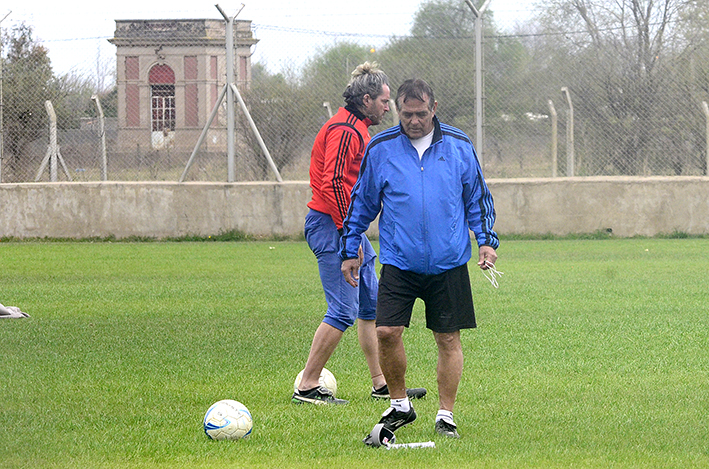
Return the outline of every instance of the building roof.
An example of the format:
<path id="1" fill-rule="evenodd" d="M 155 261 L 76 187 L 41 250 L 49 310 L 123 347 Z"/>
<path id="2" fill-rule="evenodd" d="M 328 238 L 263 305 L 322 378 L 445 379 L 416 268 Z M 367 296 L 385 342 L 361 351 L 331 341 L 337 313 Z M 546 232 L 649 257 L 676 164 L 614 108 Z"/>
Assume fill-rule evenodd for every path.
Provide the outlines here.
<path id="1" fill-rule="evenodd" d="M 167 46 L 171 45 L 186 46 L 226 46 L 226 21 L 217 19 L 153 19 L 149 20 L 116 20 L 116 29 L 113 37 L 108 41 L 117 46 Z M 234 46 L 250 46 L 257 43 L 258 39 L 253 38 L 250 20 L 234 20 Z"/>

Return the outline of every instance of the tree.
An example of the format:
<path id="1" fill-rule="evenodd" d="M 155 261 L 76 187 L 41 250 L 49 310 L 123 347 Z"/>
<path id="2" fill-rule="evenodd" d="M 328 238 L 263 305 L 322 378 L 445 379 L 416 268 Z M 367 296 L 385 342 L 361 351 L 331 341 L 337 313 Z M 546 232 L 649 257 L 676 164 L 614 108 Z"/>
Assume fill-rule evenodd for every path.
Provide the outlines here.
<path id="1" fill-rule="evenodd" d="M 311 98 L 321 106 L 324 101 L 330 102 L 333 108 L 333 112 L 344 103 L 342 94 L 351 77 L 351 73 L 356 66 L 366 61 L 372 61 L 376 58 L 369 47 L 349 42 L 342 42 L 329 47 L 318 50 L 319 54 L 306 63 L 302 71 L 302 87 L 311 91 Z"/>
<path id="2" fill-rule="evenodd" d="M 74 73 L 69 73 L 62 76 L 52 79 L 48 87 L 48 95 L 52 97 L 53 104 L 57 115 L 58 125 L 59 129 L 72 129 L 79 128 L 81 118 L 95 115 L 94 106 L 91 99 L 94 93 L 95 85 L 91 79 Z"/>
<path id="3" fill-rule="evenodd" d="M 410 36 L 402 38 L 393 38 L 381 54 L 393 82 L 398 83 L 414 76 L 423 78 L 430 83 L 439 101 L 437 112 L 442 121 L 460 128 L 472 137 L 475 133 L 476 122 L 475 57 L 476 52 L 475 35 L 475 14 L 463 0 L 432 0 L 422 4 L 415 15 Z M 485 139 L 485 151 L 491 151 L 499 161 L 506 156 L 524 154 L 504 147 L 503 142 L 511 142 L 514 135 L 523 135 L 529 132 L 530 121 L 525 119 L 525 113 L 539 112 L 534 93 L 528 93 L 524 86 L 529 82 L 530 54 L 519 38 L 498 35 L 493 11 L 487 10 L 483 17 L 483 83 Z M 530 146 L 527 138 L 521 145 L 529 151 Z M 484 148 L 477 148 L 478 152 L 482 152 Z"/>
<path id="4" fill-rule="evenodd" d="M 475 103 L 475 57 L 474 16 L 471 10 L 462 0 L 434 0 L 422 4 L 415 15 L 410 36 L 392 39 L 385 49 L 381 52 L 382 62 L 395 88 L 404 80 L 415 77 L 425 79 L 432 87 L 436 96 L 446 96 L 445 100 L 440 102 L 437 113 L 441 119 L 468 132 L 474 129 Z"/>
<path id="5" fill-rule="evenodd" d="M 587 173 L 648 174 L 653 170 L 682 174 L 684 164 L 671 160 L 678 154 L 684 154 L 685 141 L 680 142 L 675 137 L 677 121 L 695 120 L 691 112 L 675 115 L 678 88 L 673 73 L 684 57 L 692 56 L 694 44 L 684 38 L 678 21 L 692 9 L 696 2 L 686 0 L 550 0 L 540 21 L 548 38 L 547 49 L 551 58 L 548 73 L 559 77 L 558 86 L 568 86 L 574 98 L 575 113 L 582 122 L 581 155 L 587 159 L 582 169 Z"/>
<path id="6" fill-rule="evenodd" d="M 706 145 L 707 136 L 704 124 L 706 117 L 699 108 L 698 103 L 709 102 L 709 27 L 709 3 L 697 1 L 681 15 L 680 29 L 682 42 L 690 47 L 691 53 L 683 54 L 674 70 L 674 78 L 678 86 L 679 99 L 674 101 L 676 114 L 685 116 L 694 114 L 689 122 L 685 118 L 674 122 L 676 130 L 672 134 L 675 139 L 679 140 L 678 145 L 682 142 L 689 142 L 694 151 L 688 162 L 691 167 L 699 168 L 701 174 L 709 174 L 707 166 Z"/>
<path id="7" fill-rule="evenodd" d="M 22 158 L 27 156 L 26 147 L 41 135 L 47 127 L 46 111 L 44 103 L 50 93 L 51 82 L 53 77 L 51 65 L 47 50 L 32 38 L 32 27 L 22 24 L 13 29 L 7 38 L 3 38 L 3 43 L 9 43 L 6 60 L 3 67 L 3 99 L 4 103 L 3 116 L 5 154 L 9 156 L 8 171 L 11 178 L 22 180 L 20 162 Z"/>
<path id="8" fill-rule="evenodd" d="M 411 31 L 411 35 L 415 37 L 442 38 L 446 37 L 453 38 L 457 38 L 472 37 L 474 33 L 474 23 L 475 17 L 471 9 L 466 5 L 464 1 L 454 0 L 432 0 L 422 3 L 414 17 L 414 21 Z"/>
<path id="9" fill-rule="evenodd" d="M 255 64 L 252 70 L 252 81 L 249 89 L 243 92 L 243 96 L 250 113 L 279 172 L 294 161 L 309 153 L 309 146 L 313 143 L 306 138 L 308 125 L 323 108 L 312 110 L 318 104 L 303 98 L 304 91 L 295 78 L 280 74 L 271 75 L 262 65 Z M 254 162 L 248 166 L 255 172 L 250 176 L 261 180 L 269 178 L 271 170 L 254 134 L 245 118 L 239 118 L 239 134 L 244 136 L 250 150 L 248 157 Z"/>
<path id="10" fill-rule="evenodd" d="M 63 156 L 68 164 L 74 163 L 78 167 L 86 167 L 85 160 L 91 160 L 95 151 L 90 147 L 99 141 L 76 137 L 85 117 L 94 117 L 97 113 L 91 97 L 95 94 L 98 84 L 92 79 L 73 72 L 60 76 L 54 76 L 47 49 L 34 39 L 32 28 L 24 23 L 3 36 L 3 44 L 9 44 L 3 68 L 3 135 L 7 160 L 3 179 L 19 181 L 32 180 L 34 176 L 33 171 L 38 167 L 47 147 L 48 114 L 45 105 L 46 100 L 51 102 L 57 117 L 57 129 L 74 131 L 59 136 Z M 106 116 L 116 116 L 116 88 L 111 92 L 104 93 L 107 99 L 102 103 Z"/>

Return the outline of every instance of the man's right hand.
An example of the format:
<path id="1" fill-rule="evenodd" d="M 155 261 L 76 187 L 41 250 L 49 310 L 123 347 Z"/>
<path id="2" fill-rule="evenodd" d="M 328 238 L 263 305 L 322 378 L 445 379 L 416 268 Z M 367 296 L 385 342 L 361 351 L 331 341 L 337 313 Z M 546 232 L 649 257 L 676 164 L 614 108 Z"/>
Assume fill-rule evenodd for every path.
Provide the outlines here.
<path id="1" fill-rule="evenodd" d="M 343 261 L 341 266 L 341 270 L 347 282 L 354 287 L 358 287 L 359 273 L 359 268 L 361 264 L 359 257 L 352 259 L 348 259 Z"/>

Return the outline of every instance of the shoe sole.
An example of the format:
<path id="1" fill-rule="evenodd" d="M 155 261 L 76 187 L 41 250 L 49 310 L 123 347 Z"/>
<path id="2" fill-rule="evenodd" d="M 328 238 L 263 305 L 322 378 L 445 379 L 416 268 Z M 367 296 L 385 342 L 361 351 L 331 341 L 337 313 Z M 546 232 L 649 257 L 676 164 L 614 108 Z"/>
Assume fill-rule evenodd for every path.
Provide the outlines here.
<path id="1" fill-rule="evenodd" d="M 451 432 L 437 427 L 435 429 L 436 433 L 440 435 L 448 438 L 459 439 L 460 435 L 455 431 Z"/>
<path id="2" fill-rule="evenodd" d="M 318 405 L 344 405 L 349 403 L 345 400 L 332 401 L 328 401 L 320 399 L 316 399 L 308 398 L 301 396 L 298 397 L 294 396 L 292 398 L 292 403 L 299 404 L 308 403 Z"/>

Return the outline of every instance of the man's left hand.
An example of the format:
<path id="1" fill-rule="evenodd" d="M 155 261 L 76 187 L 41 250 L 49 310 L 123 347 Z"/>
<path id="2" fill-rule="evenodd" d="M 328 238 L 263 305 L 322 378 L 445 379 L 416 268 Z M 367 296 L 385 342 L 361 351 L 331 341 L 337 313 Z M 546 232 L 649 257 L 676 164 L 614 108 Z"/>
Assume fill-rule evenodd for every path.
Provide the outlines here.
<path id="1" fill-rule="evenodd" d="M 479 247 L 479 260 L 477 264 L 482 270 L 486 270 L 493 266 L 497 259 L 497 254 L 495 249 L 490 246 L 484 245 Z"/>

